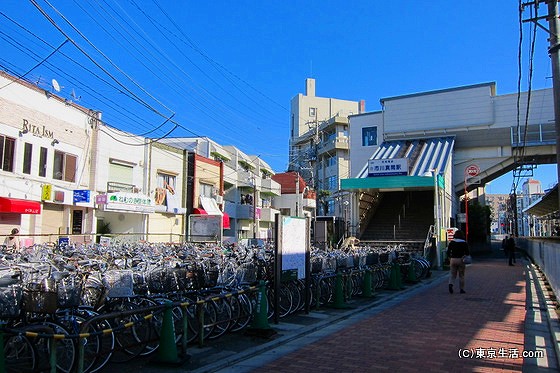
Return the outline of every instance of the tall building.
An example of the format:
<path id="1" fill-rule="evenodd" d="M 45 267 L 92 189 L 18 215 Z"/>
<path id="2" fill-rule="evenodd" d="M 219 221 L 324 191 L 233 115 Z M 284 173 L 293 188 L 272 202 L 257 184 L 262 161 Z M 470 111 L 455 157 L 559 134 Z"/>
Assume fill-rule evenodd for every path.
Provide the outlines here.
<path id="1" fill-rule="evenodd" d="M 544 195 L 540 181 L 533 179 L 526 179 L 522 186 L 522 194 L 520 203 L 521 205 L 519 210 L 518 208 L 518 230 L 520 236 L 539 236 L 543 235 L 541 222 L 533 216 L 524 212 L 524 210 Z"/>
<path id="2" fill-rule="evenodd" d="M 298 172 L 310 186 L 316 190 L 318 199 L 317 208 L 317 215 L 337 215 L 344 202 L 344 196 L 340 191 L 340 180 L 350 177 L 348 128 L 349 122 L 348 116 L 359 113 L 364 106 L 363 102 L 321 97 L 316 96 L 315 79 L 307 78 L 305 94 L 299 94 L 291 99 L 291 115 L 289 153 L 289 163 L 288 170 Z"/>

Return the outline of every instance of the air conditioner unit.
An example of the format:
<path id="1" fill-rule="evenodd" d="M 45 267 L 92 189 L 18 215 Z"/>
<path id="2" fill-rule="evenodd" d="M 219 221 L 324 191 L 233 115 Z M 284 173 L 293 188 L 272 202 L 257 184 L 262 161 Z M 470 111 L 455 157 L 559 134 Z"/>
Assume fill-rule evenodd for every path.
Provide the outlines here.
<path id="1" fill-rule="evenodd" d="M 223 196 L 219 195 L 216 195 L 215 198 L 217 203 L 219 204 L 223 203 Z"/>

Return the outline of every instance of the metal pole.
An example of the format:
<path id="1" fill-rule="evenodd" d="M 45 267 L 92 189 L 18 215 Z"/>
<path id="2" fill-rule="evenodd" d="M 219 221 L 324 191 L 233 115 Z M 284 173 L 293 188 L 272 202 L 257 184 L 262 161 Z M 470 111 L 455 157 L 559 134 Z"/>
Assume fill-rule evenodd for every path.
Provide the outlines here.
<path id="1" fill-rule="evenodd" d="M 465 209 L 465 237 L 468 242 L 468 199 L 467 186 L 466 175 L 465 173 L 464 187 L 464 191 Z"/>
<path id="2" fill-rule="evenodd" d="M 253 238 L 257 239 L 257 223 L 258 225 L 257 216 L 257 187 L 255 178 L 253 175 Z"/>
<path id="3" fill-rule="evenodd" d="M 435 216 L 435 241 L 436 251 L 437 269 L 442 267 L 441 259 L 441 255 L 439 251 L 440 231 L 439 207 L 439 190 L 437 176 L 438 178 L 437 169 L 432 170 L 433 174 L 434 182 Z"/>
<path id="4" fill-rule="evenodd" d="M 558 16 L 558 4 L 557 0 L 548 0 L 548 16 L 550 33 L 549 38 L 549 50 L 548 50 L 551 60 L 552 70 L 553 90 L 554 106 L 555 120 L 557 164 L 557 179 L 560 179 L 560 62 L 558 50 L 560 47 L 558 35 L 558 31 L 560 27 Z M 559 209 L 560 207 L 560 189 L 558 190 L 559 196 Z"/>

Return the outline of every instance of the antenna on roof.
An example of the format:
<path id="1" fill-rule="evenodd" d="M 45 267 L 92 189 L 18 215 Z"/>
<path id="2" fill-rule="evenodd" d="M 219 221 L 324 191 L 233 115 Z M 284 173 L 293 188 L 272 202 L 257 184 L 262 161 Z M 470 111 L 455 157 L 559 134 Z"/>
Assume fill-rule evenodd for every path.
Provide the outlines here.
<path id="1" fill-rule="evenodd" d="M 81 98 L 81 96 L 77 96 L 74 89 L 72 89 L 71 93 L 71 97 L 75 100 L 73 101 L 79 101 Z"/>
<path id="2" fill-rule="evenodd" d="M 59 84 L 56 79 L 53 78 L 51 82 L 52 84 L 52 86 L 55 91 L 60 92 L 61 88 Z"/>

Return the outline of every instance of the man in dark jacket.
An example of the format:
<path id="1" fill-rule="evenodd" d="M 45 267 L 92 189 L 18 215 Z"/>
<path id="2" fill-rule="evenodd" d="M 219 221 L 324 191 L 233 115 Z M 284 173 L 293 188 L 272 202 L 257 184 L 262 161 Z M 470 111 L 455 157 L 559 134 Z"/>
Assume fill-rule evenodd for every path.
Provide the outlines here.
<path id="1" fill-rule="evenodd" d="M 509 266 L 513 266 L 516 261 L 515 258 L 515 253 L 516 245 L 515 240 L 513 236 L 511 236 L 507 239 L 505 248 L 507 255 L 508 253 L 508 262 Z"/>

